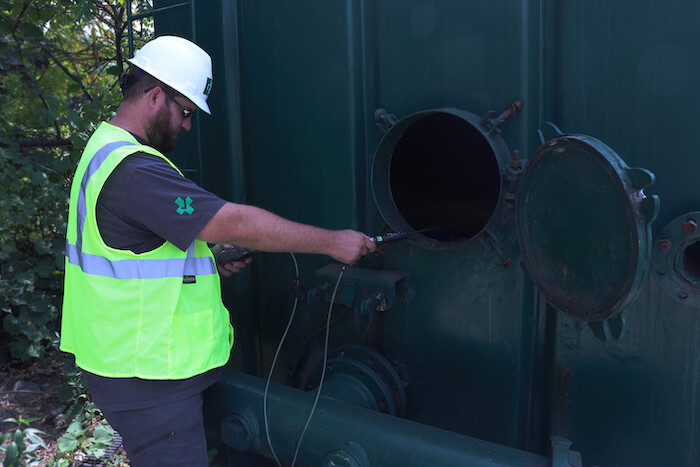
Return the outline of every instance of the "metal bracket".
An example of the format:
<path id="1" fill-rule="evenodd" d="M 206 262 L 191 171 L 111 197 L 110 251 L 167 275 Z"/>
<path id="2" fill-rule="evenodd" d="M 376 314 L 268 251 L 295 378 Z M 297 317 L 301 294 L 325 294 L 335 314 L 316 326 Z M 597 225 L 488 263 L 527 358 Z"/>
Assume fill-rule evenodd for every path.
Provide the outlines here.
<path id="1" fill-rule="evenodd" d="M 371 294 L 365 299 L 361 303 L 360 310 L 363 315 L 371 313 L 373 311 L 377 311 L 381 312 L 385 311 L 393 305 L 393 301 L 387 298 L 386 292 L 382 289 L 379 289 Z"/>
<path id="2" fill-rule="evenodd" d="M 398 288 L 401 282 L 408 277 L 408 273 L 401 271 L 375 270 L 353 267 L 346 268 L 340 287 L 341 291 L 336 298 L 336 302 L 343 302 L 346 306 L 350 306 L 355 298 L 364 298 L 363 305 L 367 311 L 377 310 L 383 311 L 395 304 L 400 295 Z M 341 266 L 335 262 L 320 269 L 315 272 L 316 277 L 329 284 L 337 279 Z"/>
<path id="3" fill-rule="evenodd" d="M 379 108 L 375 110 L 374 116 L 377 126 L 385 133 L 393 126 L 400 120 L 393 114 L 388 113 L 387 109 Z"/>
<path id="4" fill-rule="evenodd" d="M 498 245 L 499 242 L 495 235 L 492 231 L 488 229 L 484 229 L 481 234 L 477 237 L 484 246 L 494 251 L 499 258 L 502 267 L 506 268 L 510 268 L 512 265 L 512 259 L 504 254 L 503 250 Z"/>
<path id="5" fill-rule="evenodd" d="M 543 125 L 549 127 L 549 132 L 554 131 L 555 135 L 550 137 L 546 136 L 545 133 L 546 128 L 536 130 L 537 131 L 541 144 L 543 144 L 547 141 L 554 138 L 558 137 L 565 136 L 561 129 L 555 124 L 551 122 L 544 122 Z"/>
<path id="6" fill-rule="evenodd" d="M 518 182 L 520 179 L 527 161 L 526 159 L 521 159 L 519 150 L 514 150 L 510 161 L 503 173 L 504 183 L 504 189 L 502 190 L 503 198 L 510 206 L 512 208 L 515 202 Z"/>
<path id="7" fill-rule="evenodd" d="M 607 342 L 616 340 L 620 338 L 624 329 L 625 323 L 625 319 L 623 313 L 619 313 L 621 314 L 603 321 L 589 322 L 588 324 L 594 335 L 602 342 Z"/>
<path id="8" fill-rule="evenodd" d="M 496 112 L 493 110 L 488 111 L 487 114 L 482 117 L 480 124 L 488 133 L 490 135 L 495 131 L 500 133 L 499 127 L 508 119 L 514 117 L 516 113 L 522 109 L 524 104 L 522 100 L 519 99 L 514 101 L 509 104 L 507 109 L 502 112 L 497 118 L 493 118 Z"/>

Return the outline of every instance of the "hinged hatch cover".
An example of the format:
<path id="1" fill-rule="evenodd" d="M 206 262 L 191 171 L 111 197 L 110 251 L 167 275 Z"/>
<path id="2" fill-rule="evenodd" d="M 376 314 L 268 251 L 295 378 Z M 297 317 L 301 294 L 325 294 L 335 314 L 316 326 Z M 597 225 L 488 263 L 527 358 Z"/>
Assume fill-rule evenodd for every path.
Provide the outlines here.
<path id="1" fill-rule="evenodd" d="M 645 196 L 643 189 L 653 183 L 654 175 L 645 169 L 629 168 L 613 150 L 598 140 L 589 136 L 561 134 L 543 144 L 528 163 L 519 185 L 517 199 L 517 222 L 519 242 L 526 267 L 539 290 L 554 307 L 577 320 L 591 322 L 605 320 L 623 310 L 637 295 L 649 269 L 651 249 L 650 225 L 658 211 L 658 196 Z"/>

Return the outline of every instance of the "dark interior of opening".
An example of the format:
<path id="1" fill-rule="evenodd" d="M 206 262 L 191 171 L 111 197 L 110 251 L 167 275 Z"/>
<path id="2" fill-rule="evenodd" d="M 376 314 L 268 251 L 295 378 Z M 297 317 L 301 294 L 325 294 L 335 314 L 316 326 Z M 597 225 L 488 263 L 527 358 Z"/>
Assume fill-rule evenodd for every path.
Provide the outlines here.
<path id="1" fill-rule="evenodd" d="M 500 188 L 500 172 L 494 152 L 483 134 L 462 118 L 444 113 L 436 113 L 422 118 L 406 130 L 394 149 L 390 166 L 390 185 L 394 203 L 405 220 L 415 230 L 438 228 L 433 231 L 425 231 L 423 235 L 441 241 L 457 241 L 470 238 L 478 234 L 486 225 L 498 203 Z"/>
<path id="2" fill-rule="evenodd" d="M 688 277 L 690 279 L 696 282 L 700 283 L 700 241 L 696 241 L 685 248 L 683 255 L 683 266 Z"/>

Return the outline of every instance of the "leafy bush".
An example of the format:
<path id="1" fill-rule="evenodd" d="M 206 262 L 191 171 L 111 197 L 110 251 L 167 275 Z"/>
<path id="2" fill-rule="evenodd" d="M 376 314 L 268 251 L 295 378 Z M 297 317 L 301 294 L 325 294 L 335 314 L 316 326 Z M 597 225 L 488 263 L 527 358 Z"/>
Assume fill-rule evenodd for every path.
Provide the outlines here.
<path id="1" fill-rule="evenodd" d="M 0 114 L 0 323 L 0 341 L 10 341 L 10 355 L 25 361 L 57 346 L 64 265 L 64 249 L 70 182 L 84 144 L 99 122 L 112 114 L 118 103 L 117 77 L 124 69 L 126 14 L 126 0 L 0 0 L 0 108 L 4 109 Z M 146 26 L 135 39 L 137 47 L 151 34 L 152 28 Z M 140 9 L 149 2 L 134 2 Z"/>
<path id="2" fill-rule="evenodd" d="M 58 346 L 64 267 L 64 251 L 70 183 L 85 142 L 98 124 L 112 115 L 120 100 L 116 79 L 124 69 L 126 56 L 126 9 L 128 3 L 141 12 L 151 8 L 151 0 L 0 0 L 0 106 L 3 110 L 0 114 L 0 363 L 8 351 L 11 358 L 25 361 L 40 357 Z M 89 422 L 90 410 L 85 411 L 87 396 L 76 368 L 71 364 L 66 372 L 69 382 L 65 403 L 65 418 L 70 425 L 71 442 L 80 440 L 79 452 L 89 451 L 96 455 L 107 440 L 108 427 L 75 425 Z M 13 436 L 3 438 L 6 463 L 9 458 L 26 461 L 38 444 L 35 430 L 26 428 Z M 148 18 L 134 23 L 136 49 L 153 35 L 153 22 Z M 18 436 L 30 443 L 23 449 Z M 54 465 L 67 465 L 65 456 Z M 20 425 L 30 422 L 20 418 Z"/>
<path id="3" fill-rule="evenodd" d="M 16 147 L 2 150 L 0 160 L 3 167 L 0 176 L 0 310 L 4 316 L 2 329 L 11 336 L 10 350 L 13 357 L 25 360 L 42 355 L 46 349 L 57 344 L 57 318 L 61 303 L 63 259 L 66 218 L 66 196 L 65 181 L 70 170 L 67 157 L 62 160 L 44 152 L 35 152 L 28 156 Z M 42 167 L 51 167 L 57 172 L 59 168 L 64 171 L 63 180 L 53 173 L 48 174 L 36 165 L 38 159 L 43 162 Z"/>

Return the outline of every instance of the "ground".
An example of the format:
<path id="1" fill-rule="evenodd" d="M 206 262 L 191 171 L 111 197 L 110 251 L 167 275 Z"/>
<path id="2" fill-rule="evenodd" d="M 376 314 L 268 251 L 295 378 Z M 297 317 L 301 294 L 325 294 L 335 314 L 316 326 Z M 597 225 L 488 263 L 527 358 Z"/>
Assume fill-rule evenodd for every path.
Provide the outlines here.
<path id="1" fill-rule="evenodd" d="M 65 391 L 67 382 L 63 372 L 65 356 L 60 354 L 51 355 L 25 363 L 9 359 L 7 350 L 0 342 L 0 436 L 5 433 L 15 431 L 16 424 L 1 422 L 8 418 L 18 419 L 21 415 L 22 419 L 37 418 L 29 425 L 44 432 L 43 438 L 48 448 L 47 451 L 39 447 L 40 462 L 32 465 L 45 466 L 56 457 L 56 445 L 58 438 L 65 434 L 67 427 L 63 415 L 65 404 L 61 399 L 61 393 Z M 119 451 L 113 460 L 105 463 L 92 462 L 79 454 L 70 459 L 69 466 L 98 465 L 108 465 L 112 466 L 129 465 L 123 461 L 123 451 Z M 0 462 L 4 454 L 0 453 Z"/>
<path id="2" fill-rule="evenodd" d="M 65 423 L 60 415 L 61 405 L 59 393 L 64 384 L 64 378 L 61 370 L 62 366 L 57 355 L 25 364 L 15 361 L 10 362 L 0 356 L 0 421 L 10 418 L 38 418 L 30 426 L 44 431 L 47 435 L 42 436 L 49 448 L 48 452 L 41 449 L 40 457 L 45 460 L 44 465 L 53 458 L 56 448 L 56 441 L 66 430 Z M 0 433 L 13 432 L 17 425 L 10 423 L 0 423 Z M 27 383 L 37 384 L 39 392 L 24 392 L 22 388 L 37 389 Z"/>

